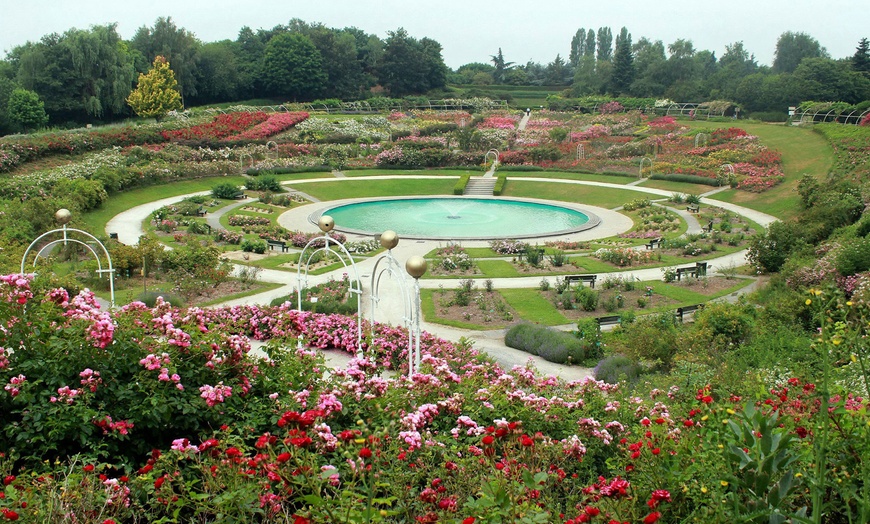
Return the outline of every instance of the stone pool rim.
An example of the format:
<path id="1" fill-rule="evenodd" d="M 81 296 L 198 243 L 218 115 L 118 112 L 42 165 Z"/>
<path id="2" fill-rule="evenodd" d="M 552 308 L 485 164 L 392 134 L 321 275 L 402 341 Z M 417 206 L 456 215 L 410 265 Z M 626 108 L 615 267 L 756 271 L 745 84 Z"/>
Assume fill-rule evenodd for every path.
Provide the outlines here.
<path id="1" fill-rule="evenodd" d="M 574 228 L 518 235 L 503 235 L 465 236 L 461 237 L 430 235 L 409 235 L 398 232 L 401 238 L 416 240 L 459 241 L 482 241 L 500 239 L 530 239 L 560 236 L 591 230 L 602 223 L 601 218 L 587 207 L 580 204 L 540 199 L 497 196 L 473 195 L 415 195 L 411 196 L 400 196 L 360 198 L 337 201 L 331 205 L 322 207 L 308 216 L 308 221 L 316 227 L 321 216 L 333 209 L 360 203 L 411 200 L 484 200 L 507 201 L 544 205 L 584 214 L 588 219 L 586 223 Z M 355 229 L 336 223 L 333 230 L 348 234 L 378 237 L 384 231 L 371 231 Z"/>

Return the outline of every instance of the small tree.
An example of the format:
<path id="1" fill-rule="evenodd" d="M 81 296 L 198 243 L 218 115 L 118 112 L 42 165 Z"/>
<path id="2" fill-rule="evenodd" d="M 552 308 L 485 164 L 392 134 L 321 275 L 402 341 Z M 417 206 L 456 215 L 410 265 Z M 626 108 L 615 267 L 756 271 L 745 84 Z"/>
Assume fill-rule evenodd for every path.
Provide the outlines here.
<path id="1" fill-rule="evenodd" d="M 170 111 L 182 109 L 183 105 L 175 76 L 168 63 L 164 57 L 158 55 L 154 60 L 151 70 L 146 74 L 140 74 L 137 87 L 127 98 L 127 102 L 138 115 L 144 117 L 153 117 L 159 120 Z"/>
<path id="2" fill-rule="evenodd" d="M 48 116 L 45 111 L 44 104 L 39 98 L 38 94 L 32 91 L 18 88 L 12 91 L 8 100 L 7 107 L 7 118 L 11 124 L 25 131 L 40 128 L 46 125 L 48 121 Z"/>

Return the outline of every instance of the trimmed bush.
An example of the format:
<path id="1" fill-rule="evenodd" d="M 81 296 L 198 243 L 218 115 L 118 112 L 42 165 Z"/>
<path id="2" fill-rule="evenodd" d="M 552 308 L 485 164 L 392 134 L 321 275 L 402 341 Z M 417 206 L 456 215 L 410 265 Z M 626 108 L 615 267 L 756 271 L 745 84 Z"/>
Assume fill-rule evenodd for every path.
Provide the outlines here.
<path id="1" fill-rule="evenodd" d="M 164 301 L 176 307 L 181 308 L 186 307 L 186 302 L 179 297 L 171 293 L 156 291 L 149 291 L 139 294 L 136 298 L 137 301 L 144 303 L 147 307 L 151 308 L 155 307 L 156 303 L 158 297 L 162 297 Z"/>
<path id="2" fill-rule="evenodd" d="M 463 195 L 466 187 L 470 179 L 470 175 L 466 174 L 461 177 L 454 186 L 453 191 L 453 195 Z"/>
<path id="3" fill-rule="evenodd" d="M 509 329 L 505 336 L 505 345 L 541 357 L 548 361 L 561 364 L 582 362 L 586 358 L 586 354 L 583 342 L 570 334 L 540 326 L 532 324 L 520 323 Z"/>
<path id="4" fill-rule="evenodd" d="M 639 363 L 624 355 L 617 354 L 609 356 L 599 362 L 593 371 L 594 376 L 596 380 L 600 380 L 612 384 L 616 384 L 623 381 L 633 385 L 643 373 L 643 368 Z"/>
<path id="5" fill-rule="evenodd" d="M 493 196 L 499 196 L 503 194 L 504 188 L 506 184 L 507 178 L 506 174 L 500 173 L 497 178 L 496 183 L 493 189 Z"/>

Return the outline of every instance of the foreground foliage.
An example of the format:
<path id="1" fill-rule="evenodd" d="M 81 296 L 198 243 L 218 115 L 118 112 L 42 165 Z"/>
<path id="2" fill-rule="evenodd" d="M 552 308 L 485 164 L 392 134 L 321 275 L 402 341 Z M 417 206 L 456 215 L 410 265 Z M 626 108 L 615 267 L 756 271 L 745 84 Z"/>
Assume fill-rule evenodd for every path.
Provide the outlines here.
<path id="1" fill-rule="evenodd" d="M 870 432 L 866 417 L 866 307 L 814 289 L 807 306 L 825 319 L 813 346 L 820 368 L 817 382 L 779 376 L 706 383 L 702 373 L 677 385 L 631 389 L 590 380 L 567 383 L 524 366 L 504 371 L 464 344 L 423 337 L 423 369 L 408 379 L 403 374 L 408 339 L 402 329 L 365 325 L 363 345 L 358 349 L 354 318 L 295 312 L 285 306 L 178 310 L 160 302 L 152 309 L 136 303 L 112 314 L 98 310 L 88 292 L 70 298 L 63 289 L 39 290 L 40 282 L 23 275 L 2 276 L 0 366 L 4 492 L 0 507 L 6 520 L 45 522 L 73 518 L 79 522 L 613 522 L 699 521 L 708 522 L 773 522 L 867 518 Z M 365 355 L 327 373 L 322 356 L 313 348 L 336 348 Z M 849 361 L 856 381 L 834 380 L 833 367 Z M 251 340 L 270 341 L 259 351 L 250 351 Z"/>

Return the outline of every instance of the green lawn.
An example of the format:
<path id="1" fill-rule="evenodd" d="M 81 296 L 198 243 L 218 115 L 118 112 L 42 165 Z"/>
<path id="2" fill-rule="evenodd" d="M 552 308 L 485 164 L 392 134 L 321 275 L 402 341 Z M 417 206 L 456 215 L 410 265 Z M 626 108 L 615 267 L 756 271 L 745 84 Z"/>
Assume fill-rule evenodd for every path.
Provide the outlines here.
<path id="1" fill-rule="evenodd" d="M 405 169 L 401 170 L 393 169 L 360 169 L 358 170 L 343 170 L 343 173 L 348 177 L 385 176 L 410 175 L 413 176 L 447 176 L 460 177 L 465 174 L 478 175 L 484 175 L 484 169 L 429 169 L 411 170 Z"/>
<path id="2" fill-rule="evenodd" d="M 442 179 L 402 179 L 369 181 L 362 179 L 322 182 L 292 184 L 292 188 L 324 201 L 355 198 L 383 197 L 401 195 L 451 195 L 456 181 L 453 177 L 446 177 Z"/>
<path id="3" fill-rule="evenodd" d="M 783 168 L 786 178 L 781 184 L 760 194 L 737 190 L 730 190 L 719 193 L 710 198 L 729 202 L 767 213 L 780 218 L 788 218 L 794 216 L 799 210 L 799 196 L 795 190 L 802 175 L 808 173 L 822 180 L 829 171 L 833 163 L 833 150 L 825 138 L 808 128 L 772 124 L 740 122 L 736 124 L 751 134 L 758 136 L 763 144 L 782 153 L 783 161 Z M 696 122 L 686 124 L 694 128 L 731 127 L 735 123 L 721 122 Z"/>
<path id="4" fill-rule="evenodd" d="M 625 203 L 637 198 L 639 193 L 634 191 L 564 183 L 544 183 L 519 179 L 508 179 L 503 196 L 545 199 L 549 200 L 571 202 L 612 209 L 621 206 Z"/>
<path id="5" fill-rule="evenodd" d="M 573 172 L 555 171 L 516 171 L 505 169 L 499 171 L 499 174 L 506 174 L 509 184 L 511 180 L 534 177 L 539 178 L 566 179 L 572 180 L 587 181 L 625 185 L 638 180 L 634 177 L 630 177 L 609 175 Z"/>
<path id="6" fill-rule="evenodd" d="M 86 229 L 99 235 L 104 231 L 109 220 L 120 213 L 138 205 L 166 198 L 204 191 L 210 191 L 213 186 L 222 183 L 231 183 L 241 185 L 245 182 L 242 176 L 228 176 L 217 178 L 204 178 L 148 187 L 112 194 L 108 200 L 97 210 L 84 214 L 82 218 Z"/>
<path id="7" fill-rule="evenodd" d="M 535 289 L 503 289 L 498 291 L 509 305 L 516 310 L 519 317 L 526 321 L 550 326 L 557 325 L 562 325 L 571 323 L 556 307 Z"/>

